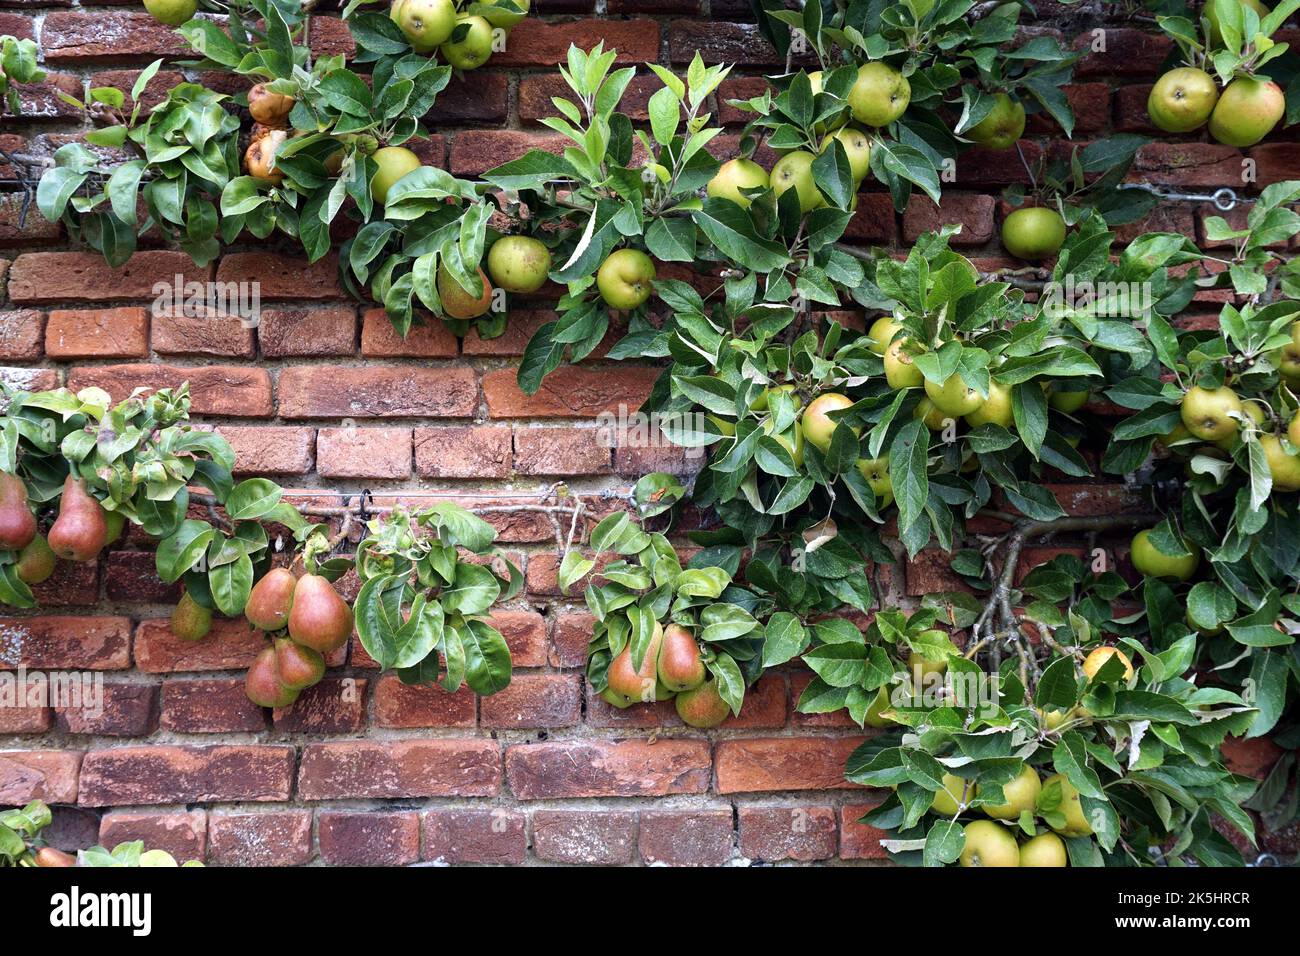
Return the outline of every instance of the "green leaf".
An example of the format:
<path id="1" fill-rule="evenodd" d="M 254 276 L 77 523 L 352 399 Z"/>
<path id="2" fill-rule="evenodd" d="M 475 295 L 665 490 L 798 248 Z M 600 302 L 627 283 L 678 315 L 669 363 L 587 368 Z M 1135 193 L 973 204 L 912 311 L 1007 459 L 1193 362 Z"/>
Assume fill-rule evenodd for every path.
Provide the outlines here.
<path id="1" fill-rule="evenodd" d="M 225 503 L 227 514 L 232 520 L 249 520 L 263 517 L 271 512 L 281 502 L 282 490 L 276 483 L 264 478 L 252 478 L 244 481 L 234 487 Z"/>

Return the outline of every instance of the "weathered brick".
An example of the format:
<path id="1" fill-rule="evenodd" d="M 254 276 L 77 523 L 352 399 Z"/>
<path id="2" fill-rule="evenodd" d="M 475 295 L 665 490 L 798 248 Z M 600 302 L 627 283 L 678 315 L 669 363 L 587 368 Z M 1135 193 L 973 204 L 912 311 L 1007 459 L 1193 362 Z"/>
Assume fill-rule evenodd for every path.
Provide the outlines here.
<path id="1" fill-rule="evenodd" d="M 540 667 L 547 663 L 546 627 L 544 618 L 537 611 L 523 610 L 495 609 L 489 617 L 489 623 L 501 633 L 506 641 L 515 667 Z"/>
<path id="2" fill-rule="evenodd" d="M 409 428 L 321 428 L 317 436 L 317 471 L 321 476 L 331 478 L 366 478 L 389 479 L 406 478 L 410 476 L 412 455 L 411 432 Z"/>
<path id="3" fill-rule="evenodd" d="M 602 40 L 606 50 L 618 50 L 616 62 L 620 65 L 636 65 L 659 59 L 659 26 L 656 21 L 645 19 L 621 20 L 589 19 L 560 23 L 550 23 L 530 16 L 512 28 L 505 50 L 492 54 L 493 67 L 551 67 L 565 62 L 570 44 L 577 43 L 586 50 Z"/>
<path id="4" fill-rule="evenodd" d="M 499 808 L 491 810 L 463 810 L 455 809 L 431 810 L 425 814 L 423 824 L 423 859 L 453 864 L 476 863 L 486 864 L 519 865 L 525 861 L 527 853 L 527 840 L 524 815 Z"/>
<path id="5" fill-rule="evenodd" d="M 356 316 L 353 307 L 263 309 L 257 329 L 258 342 L 263 356 L 269 358 L 330 356 L 345 356 L 354 354 L 356 347 Z"/>
<path id="6" fill-rule="evenodd" d="M 37 361 L 42 355 L 45 321 L 44 315 L 39 310 L 19 310 L 0 312 L 0 359 L 12 361 Z"/>
<path id="7" fill-rule="evenodd" d="M 267 643 L 261 632 L 252 630 L 244 619 L 226 619 L 215 615 L 210 633 L 200 642 L 185 641 L 172 634 L 168 618 L 141 620 L 135 635 L 135 658 L 138 670 L 153 673 L 241 669 L 249 666 Z"/>
<path id="8" fill-rule="evenodd" d="M 811 861 L 827 859 L 835 855 L 838 828 L 834 809 L 828 806 L 801 806 L 797 807 L 740 807 L 739 812 L 739 843 L 741 855 L 751 859 L 768 862 L 784 860 Z"/>
<path id="9" fill-rule="evenodd" d="M 516 428 L 514 435 L 514 460 L 516 472 L 526 475 L 565 475 L 608 474 L 611 469 L 611 450 L 604 430 L 595 428 L 550 427 Z"/>
<path id="10" fill-rule="evenodd" d="M 312 856 L 312 813 L 307 810 L 284 810 L 264 813 L 211 813 L 208 822 L 208 848 L 210 861 L 219 865 L 243 867 L 262 866 L 293 866 L 308 863 Z"/>
<path id="11" fill-rule="evenodd" d="M 1228 737 L 1223 741 L 1222 750 L 1225 766 L 1234 773 L 1263 780 L 1269 770 L 1282 754 L 1282 749 L 1271 740 L 1265 737 L 1248 738 Z"/>
<path id="12" fill-rule="evenodd" d="M 600 740 L 554 742 L 510 746 L 505 753 L 506 776 L 511 790 L 517 798 L 525 800 L 563 797 L 652 796 L 705 792 L 709 786 L 711 763 L 708 743 L 704 740 L 662 739 L 653 743 L 643 740 L 606 741 Z"/>
<path id="13" fill-rule="evenodd" d="M 158 724 L 158 685 L 149 683 L 106 682 L 103 686 L 102 700 L 84 697 L 80 700 L 73 699 L 68 705 L 55 707 L 56 722 L 60 730 L 68 734 L 126 737 L 148 736 Z"/>
<path id="14" fill-rule="evenodd" d="M 376 681 L 374 696 L 374 721 L 377 726 L 397 728 L 438 727 L 474 727 L 476 720 L 476 696 L 466 688 L 450 694 L 437 685 L 410 685 L 402 683 L 396 675 L 385 674 Z"/>
<path id="15" fill-rule="evenodd" d="M 534 853 L 539 859 L 550 862 L 590 865 L 610 865 L 630 863 L 636 839 L 636 814 L 630 812 L 539 810 L 533 814 L 532 823 Z"/>
<path id="16" fill-rule="evenodd" d="M 582 685 L 581 675 L 516 674 L 507 688 L 481 700 L 481 721 L 485 728 L 516 729 L 521 728 L 556 728 L 576 725 L 581 719 Z"/>
<path id="17" fill-rule="evenodd" d="M 668 37 L 669 51 L 672 62 L 680 64 L 689 63 L 697 53 L 708 63 L 726 63 L 749 67 L 774 67 L 784 64 L 785 59 L 761 34 L 757 25 L 706 21 L 677 20 L 670 23 Z"/>
<path id="18" fill-rule="evenodd" d="M 131 299 L 153 300 L 156 296 L 155 285 L 160 282 L 170 283 L 179 275 L 182 283 L 206 281 L 210 274 L 209 268 L 196 266 L 185 253 L 164 251 L 144 251 L 135 253 L 124 265 L 116 268 L 109 266 L 99 254 L 91 252 L 39 252 L 20 255 L 14 262 L 9 275 L 9 297 L 16 303 L 36 302 L 53 303 Z"/>
<path id="19" fill-rule="evenodd" d="M 218 265 L 216 280 L 225 283 L 258 283 L 261 301 L 280 299 L 295 300 L 324 300 L 345 298 L 338 281 L 338 258 L 332 254 L 312 263 L 301 257 L 262 252 L 227 254 Z"/>
<path id="20" fill-rule="evenodd" d="M 170 853 L 179 864 L 192 860 L 202 861 L 206 855 L 207 835 L 207 816 L 203 809 L 184 811 L 152 812 L 124 811 L 113 811 L 105 814 L 101 821 L 99 836 L 100 845 L 111 848 L 120 843 L 141 840 L 147 850 L 158 849 Z"/>
<path id="21" fill-rule="evenodd" d="M 185 734 L 259 732 L 267 729 L 266 711 L 248 699 L 242 678 L 200 680 L 168 680 L 162 684 L 160 726 L 167 730 Z"/>
<path id="22" fill-rule="evenodd" d="M 1297 149 L 1295 143 L 1267 143 L 1250 148 L 1249 157 L 1256 162 L 1256 183 L 1261 188 L 1280 181 L 1300 179 L 1300 160 L 1297 160 Z"/>
<path id="23" fill-rule="evenodd" d="M 49 729 L 53 720 L 48 682 L 29 678 L 20 683 L 11 675 L 5 675 L 0 684 L 0 734 L 24 734 L 43 733 Z"/>
<path id="24" fill-rule="evenodd" d="M 868 824 L 860 822 L 860 818 L 880 803 L 876 802 L 846 804 L 840 808 L 840 856 L 844 859 L 887 859 L 888 855 L 879 842 L 887 836 L 886 832 Z"/>
<path id="25" fill-rule="evenodd" d="M 52 358 L 143 358 L 149 355 L 149 319 L 144 309 L 128 307 L 100 310 L 53 310 L 46 325 L 45 352 Z"/>
<path id="26" fill-rule="evenodd" d="M 318 816 L 318 839 L 322 861 L 330 864 L 358 866 L 371 865 L 401 866 L 413 863 L 419 858 L 420 828 L 418 814 L 414 812 L 321 812 Z"/>
<path id="27" fill-rule="evenodd" d="M 459 352 L 457 340 L 445 323 L 435 317 L 426 317 L 424 321 L 413 326 L 405 339 L 400 335 L 383 309 L 371 309 L 364 313 L 361 340 L 361 350 L 363 355 L 369 358 L 411 357 L 416 358 L 456 358 Z"/>
<path id="28" fill-rule="evenodd" d="M 77 752 L 54 750 L 34 751 L 0 751 L 0 806 L 22 806 L 34 800 L 40 800 L 50 803 L 75 803 L 77 799 L 80 768 L 84 754 Z"/>
<path id="29" fill-rule="evenodd" d="M 294 761 L 294 748 L 278 746 L 226 746 L 202 747 L 150 746 L 93 751 L 86 755 L 82 768 L 79 802 L 85 806 L 205 802 L 210 801 L 286 801 L 290 794 Z"/>
<path id="30" fill-rule="evenodd" d="M 1167 143 L 1155 142 L 1143 146 L 1138 150 L 1130 176 L 1131 181 L 1160 185 L 1185 187 L 1189 186 L 1210 187 L 1227 186 L 1241 188 L 1243 170 L 1243 155 L 1234 147 L 1205 143 Z"/>
<path id="31" fill-rule="evenodd" d="M 732 858 L 734 840 L 732 812 L 728 809 L 720 810 L 642 811 L 639 822 L 639 844 L 640 856 L 645 863 L 675 866 L 720 866 Z"/>
<path id="32" fill-rule="evenodd" d="M 433 796 L 492 796 L 500 790 L 501 762 L 498 747 L 490 741 L 442 740 L 362 741 L 312 744 L 303 748 L 299 772 L 298 795 L 302 800 L 318 800 L 364 798 L 386 799 Z"/>
<path id="33" fill-rule="evenodd" d="M 715 756 L 717 772 L 717 791 L 724 794 L 749 792 L 834 789 L 851 786 L 844 777 L 845 761 L 863 739 L 851 737 L 799 737 L 795 738 L 764 738 L 723 740 L 718 743 Z"/>
<path id="34" fill-rule="evenodd" d="M 342 367 L 307 366 L 285 369 L 279 378 L 280 415 L 286 418 L 353 417 L 362 418 L 411 417 L 470 417 L 478 404 L 478 384 L 473 370 L 461 367 L 435 368 Z"/>
<path id="35" fill-rule="evenodd" d="M 593 418 L 604 412 L 635 411 L 646 398 L 660 373 L 660 369 L 631 367 L 595 369 L 564 366 L 545 378 L 535 395 L 526 395 L 518 386 L 515 369 L 500 369 L 486 373 L 483 380 L 483 389 L 491 418 L 535 417 L 540 418 L 570 417 Z"/>
<path id="36" fill-rule="evenodd" d="M 255 354 L 255 333 L 248 321 L 233 315 L 210 314 L 194 315 L 175 314 L 169 311 L 154 311 L 152 321 L 152 348 L 159 354 L 174 355 L 252 358 Z"/>
<path id="37" fill-rule="evenodd" d="M 307 474 L 313 469 L 316 446 L 316 430 L 308 426 L 237 426 L 223 425 L 216 431 L 230 443 L 236 455 L 235 474 L 263 476 Z"/>
<path id="38" fill-rule="evenodd" d="M 56 566 L 54 573 L 48 580 L 31 588 L 39 607 L 43 608 L 76 606 L 89 607 L 99 602 L 99 562 L 68 562 L 60 561 Z"/>
<path id="39" fill-rule="evenodd" d="M 414 432 L 415 470 L 420 477 L 443 478 L 504 478 L 510 473 L 512 436 L 510 428 L 505 426 L 475 425 L 416 428 Z"/>
<path id="40" fill-rule="evenodd" d="M 183 589 L 179 583 L 165 584 L 158 575 L 154 552 L 134 551 L 111 551 L 107 557 L 105 578 L 107 596 L 110 600 L 136 603 L 173 604 L 180 599 Z"/>
<path id="41" fill-rule="evenodd" d="M 97 11 L 60 11 L 51 13 L 45 18 L 40 42 L 47 62 L 84 64 L 88 62 L 128 59 L 145 60 L 162 56 L 172 58 L 189 53 L 189 47 L 178 32 L 143 12 Z"/>
<path id="42" fill-rule="evenodd" d="M 587 646 L 592 636 L 594 624 L 594 616 L 584 611 L 565 611 L 556 614 L 553 622 L 549 660 L 552 666 L 564 668 L 577 668 L 585 666 Z"/>
<path id="43" fill-rule="evenodd" d="M 115 670 L 130 667 L 130 618 L 114 616 L 80 617 L 66 616 L 39 616 L 26 618 L 0 618 L 0 669 L 26 668 L 32 670 L 76 669 L 81 670 Z"/>
<path id="44" fill-rule="evenodd" d="M 53 369 L 26 368 L 12 367 L 0 367 L 0 382 L 16 390 L 32 392 L 50 390 L 59 387 L 59 373 Z"/>
<path id="45" fill-rule="evenodd" d="M 548 134 L 511 130 L 470 130 L 458 133 L 452 142 L 449 169 L 456 176 L 477 176 L 501 164 L 515 160 L 535 149 L 559 154 L 572 142 L 560 134 Z"/>
<path id="46" fill-rule="evenodd" d="M 1077 77 L 1152 75 L 1157 74 L 1173 46 L 1172 40 L 1160 33 L 1131 28 L 1106 28 L 1083 33 L 1075 38 L 1072 47 L 1086 54 L 1074 70 Z"/>
<path id="47" fill-rule="evenodd" d="M 287 708 L 275 709 L 273 718 L 276 729 L 293 733 L 341 734 L 362 731 L 365 725 L 365 695 L 368 682 L 364 678 L 328 678 L 301 692 L 296 701 Z"/>
<path id="48" fill-rule="evenodd" d="M 95 386 L 106 391 L 117 401 L 125 400 L 135 388 L 177 388 L 184 382 L 189 382 L 193 413 L 199 415 L 220 415 L 234 417 L 270 417 L 273 411 L 271 381 L 268 371 L 261 368 L 225 366 L 180 367 L 157 364 L 132 364 L 75 368 L 69 372 L 68 387 L 75 391 Z"/>
<path id="49" fill-rule="evenodd" d="M 905 242 L 914 243 L 923 233 L 940 231 L 945 225 L 956 224 L 962 227 L 961 232 L 951 238 L 951 246 L 982 246 L 992 239 L 994 234 L 993 214 L 996 202 L 993 196 L 976 194 L 945 192 L 938 206 L 927 197 L 915 195 L 911 197 L 903 217 L 903 231 Z"/>
<path id="50" fill-rule="evenodd" d="M 504 124 L 507 114 L 508 88 L 508 78 L 505 74 L 491 73 L 480 70 L 471 74 L 461 73 L 454 74 L 448 86 L 439 93 L 433 108 L 423 119 L 433 128 L 446 124 Z"/>

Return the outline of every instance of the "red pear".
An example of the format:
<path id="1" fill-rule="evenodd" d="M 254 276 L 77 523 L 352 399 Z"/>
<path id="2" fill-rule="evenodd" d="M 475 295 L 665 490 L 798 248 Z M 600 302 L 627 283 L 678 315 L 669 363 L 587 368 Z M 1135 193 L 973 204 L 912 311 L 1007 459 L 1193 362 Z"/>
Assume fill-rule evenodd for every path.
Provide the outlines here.
<path id="1" fill-rule="evenodd" d="M 320 653 L 310 648 L 300 645 L 288 638 L 278 638 L 274 644 L 278 669 L 282 683 L 288 688 L 299 691 L 314 685 L 322 679 L 326 667 L 324 658 Z"/>
<path id="2" fill-rule="evenodd" d="M 59 514 L 47 535 L 48 542 L 55 555 L 65 560 L 83 562 L 95 560 L 108 541 L 108 528 L 105 512 L 98 500 L 89 493 L 85 481 L 69 475 L 65 481 L 60 501 Z"/>
<path id="3" fill-rule="evenodd" d="M 325 654 L 343 646 L 350 638 L 353 627 L 353 612 L 327 579 L 321 576 L 309 574 L 299 580 L 293 596 L 293 605 L 289 615 L 288 628 L 290 637 L 299 644 Z"/>
<path id="4" fill-rule="evenodd" d="M 611 662 L 607 671 L 607 687 L 613 694 L 634 702 L 650 702 L 658 699 L 657 688 L 657 662 L 664 632 L 657 622 L 656 628 L 639 669 L 633 667 L 630 642 Z"/>
<path id="5" fill-rule="evenodd" d="M 684 722 L 690 726 L 700 728 L 712 728 L 722 723 L 730 713 L 729 707 L 718 691 L 717 680 L 709 680 L 698 687 L 678 694 L 675 700 L 675 706 L 678 714 Z"/>
<path id="6" fill-rule="evenodd" d="M 52 847 L 43 847 L 35 852 L 35 860 L 37 867 L 46 868 L 76 867 L 76 857 Z"/>
<path id="7" fill-rule="evenodd" d="M 657 670 L 659 681 L 673 692 L 680 692 L 694 689 L 704 683 L 706 672 L 699 646 L 693 635 L 685 628 L 679 625 L 671 625 L 665 629 L 658 657 Z"/>
<path id="8" fill-rule="evenodd" d="M 299 692 L 286 686 L 280 676 L 275 648 L 269 646 L 260 652 L 248 671 L 246 677 L 245 690 L 249 699 L 258 706 L 275 708 L 288 706 L 296 700 Z"/>
<path id="9" fill-rule="evenodd" d="M 255 584 L 249 595 L 244 612 L 246 618 L 255 628 L 265 631 L 277 631 L 287 626 L 289 616 L 298 579 L 287 568 L 273 568 Z"/>
<path id="10" fill-rule="evenodd" d="M 37 533 L 37 524 L 28 502 L 27 490 L 24 482 L 16 475 L 0 471 L 0 550 L 21 550 L 29 544 Z"/>

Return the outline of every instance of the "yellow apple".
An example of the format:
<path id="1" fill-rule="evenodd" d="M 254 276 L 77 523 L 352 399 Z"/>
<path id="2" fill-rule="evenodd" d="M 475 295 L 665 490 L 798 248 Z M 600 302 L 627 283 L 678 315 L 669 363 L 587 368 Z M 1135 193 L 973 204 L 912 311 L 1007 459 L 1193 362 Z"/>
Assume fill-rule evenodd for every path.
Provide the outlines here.
<path id="1" fill-rule="evenodd" d="M 1019 818 L 1022 811 L 1033 812 L 1036 800 L 1041 787 L 1041 781 L 1032 766 L 1024 765 L 1016 778 L 1003 785 L 1004 803 L 995 805 L 986 805 L 982 808 L 987 815 L 996 819 L 1015 820 Z"/>
<path id="2" fill-rule="evenodd" d="M 810 402 L 802 414 L 800 426 L 804 438 L 824 453 L 829 449 L 836 423 L 828 417 L 828 413 L 834 411 L 850 407 L 854 402 L 843 394 L 831 392 L 822 394 Z M 853 428 L 855 435 L 859 429 Z"/>
<path id="3" fill-rule="evenodd" d="M 966 422 L 973 428 L 986 424 L 996 424 L 1008 429 L 1012 427 L 1014 419 L 1011 388 L 991 379 L 988 398 L 974 411 L 964 416 Z"/>
<path id="4" fill-rule="evenodd" d="M 1082 670 L 1090 682 L 1111 657 L 1117 657 L 1124 667 L 1124 682 L 1131 680 L 1135 673 L 1132 663 L 1124 652 L 1112 646 L 1101 646 L 1093 649 L 1087 656 L 1082 665 Z"/>
<path id="5" fill-rule="evenodd" d="M 1288 454 L 1282 445 L 1279 436 L 1269 434 L 1261 436 L 1259 440 L 1261 448 L 1264 452 L 1275 489 L 1286 492 L 1300 490 L 1300 456 Z M 1293 421 L 1291 430 L 1295 430 Z"/>
<path id="6" fill-rule="evenodd" d="M 1068 863 L 1068 855 L 1064 843 L 1057 834 L 1049 832 L 1035 836 L 1021 845 L 1019 851 L 1019 867 L 1066 867 Z"/>
<path id="7" fill-rule="evenodd" d="M 1182 67 L 1164 73 L 1152 88 L 1148 98 L 1147 111 L 1152 123 L 1164 131 L 1184 133 L 1197 129 L 1208 120 L 1219 97 L 1216 81 L 1202 69 Z"/>
<path id="8" fill-rule="evenodd" d="M 748 208 L 753 200 L 741 190 L 767 189 L 769 185 L 769 178 L 767 173 L 761 166 L 749 159 L 739 158 L 724 162 L 707 186 L 707 193 L 710 197 L 727 199 L 744 208 Z"/>
<path id="9" fill-rule="evenodd" d="M 964 829 L 965 845 L 959 857 L 960 867 L 1019 867 L 1019 848 L 1012 832 L 1001 824 L 986 820 L 970 822 Z"/>
<path id="10" fill-rule="evenodd" d="M 1057 833 L 1067 837 L 1082 837 L 1091 835 L 1093 831 L 1083 811 L 1079 793 L 1062 774 L 1055 774 L 1045 779 L 1041 785 L 1046 789 L 1059 782 L 1061 789 L 1061 801 L 1056 810 L 1065 814 L 1066 824 L 1059 828 L 1051 828 Z"/>
<path id="11" fill-rule="evenodd" d="M 975 411 L 984 403 L 984 399 L 977 390 L 968 386 L 959 374 L 952 374 L 940 385 L 928 379 L 923 383 L 926 393 L 937 410 L 954 417 L 967 415 Z"/>
<path id="12" fill-rule="evenodd" d="M 868 332 L 868 336 L 871 341 L 869 347 L 871 351 L 878 355 L 884 355 L 895 335 L 903 327 L 890 316 L 882 316 L 874 321 Z"/>
<path id="13" fill-rule="evenodd" d="M 976 788 L 973 783 L 953 774 L 944 774 L 942 778 L 942 789 L 935 792 L 931 812 L 948 817 L 956 816 L 974 796 Z"/>
<path id="14" fill-rule="evenodd" d="M 624 248 L 612 252 L 601 265 L 597 274 L 597 286 L 602 297 L 609 306 L 615 309 L 629 311 L 638 307 L 648 300 L 653 290 L 652 284 L 656 274 L 654 263 L 646 253 L 638 249 Z"/>
<path id="15" fill-rule="evenodd" d="M 789 153 L 780 159 L 773 167 L 771 174 L 771 186 L 778 199 L 787 191 L 793 188 L 798 199 L 801 212 L 806 213 L 826 205 L 826 200 L 817 187 L 811 167 L 815 158 L 812 153 L 797 150 Z"/>
<path id="16" fill-rule="evenodd" d="M 885 375 L 888 385 L 896 391 L 921 386 L 925 380 L 921 371 L 915 366 L 912 354 L 904 348 L 910 342 L 906 337 L 894 340 L 886 350 L 883 357 Z"/>
<path id="17" fill-rule="evenodd" d="M 887 455 L 877 459 L 859 458 L 856 467 L 875 495 L 878 508 L 882 509 L 888 506 L 894 499 L 889 468 L 889 460 Z"/>
<path id="18" fill-rule="evenodd" d="M 1230 413 L 1244 414 L 1242 403 L 1236 392 L 1224 385 L 1210 390 L 1195 385 L 1184 394 L 1181 401 L 1180 414 L 1183 423 L 1191 435 L 1206 441 L 1215 441 L 1235 434 L 1238 427 L 1237 421 Z"/>
<path id="19" fill-rule="evenodd" d="M 847 98 L 855 120 L 873 127 L 884 127 L 901 117 L 906 110 L 910 100 L 910 84 L 900 71 L 880 61 L 874 61 L 861 66 Z"/>
<path id="20" fill-rule="evenodd" d="M 1145 576 L 1177 581 L 1186 581 L 1196 572 L 1200 563 L 1199 549 L 1189 545 L 1192 554 L 1185 556 L 1170 556 L 1157 549 L 1150 539 L 1150 530 L 1144 530 L 1137 533 L 1132 540 L 1130 558 L 1134 568 Z"/>
<path id="21" fill-rule="evenodd" d="M 1209 130 L 1213 138 L 1221 144 L 1238 147 L 1254 146 L 1271 132 L 1284 115 L 1286 108 L 1285 96 L 1278 84 L 1252 77 L 1237 77 L 1223 91 L 1210 117 Z"/>
<path id="22" fill-rule="evenodd" d="M 859 184 L 865 179 L 869 172 L 871 141 L 864 131 L 856 127 L 846 126 L 835 132 L 824 137 L 820 144 L 820 152 L 825 152 L 830 146 L 832 139 L 839 140 L 847 155 L 853 180 Z"/>

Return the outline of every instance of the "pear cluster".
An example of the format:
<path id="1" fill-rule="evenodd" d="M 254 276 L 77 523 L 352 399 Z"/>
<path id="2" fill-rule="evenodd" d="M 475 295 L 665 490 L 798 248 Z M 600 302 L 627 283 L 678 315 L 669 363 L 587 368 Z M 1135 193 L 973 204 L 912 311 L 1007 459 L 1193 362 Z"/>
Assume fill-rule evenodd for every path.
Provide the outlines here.
<path id="1" fill-rule="evenodd" d="M 700 646 L 690 629 L 677 624 L 664 625 L 657 623 L 650 643 L 638 668 L 632 657 L 630 644 L 611 660 L 607 672 L 607 685 L 600 697 L 619 710 L 640 703 L 673 699 L 676 711 L 685 724 L 699 729 L 718 726 L 728 716 L 729 708 L 719 691 L 717 681 L 708 677 Z"/>
<path id="2" fill-rule="evenodd" d="M 56 516 L 45 534 L 40 533 L 38 522 L 29 500 L 26 484 L 17 474 L 0 471 L 0 551 L 17 552 L 12 563 L 19 579 L 28 586 L 43 583 L 51 577 L 59 560 L 80 563 L 95 561 L 106 546 L 119 538 L 126 522 L 120 513 L 107 511 L 89 489 L 85 480 L 71 474 L 65 479 Z"/>

